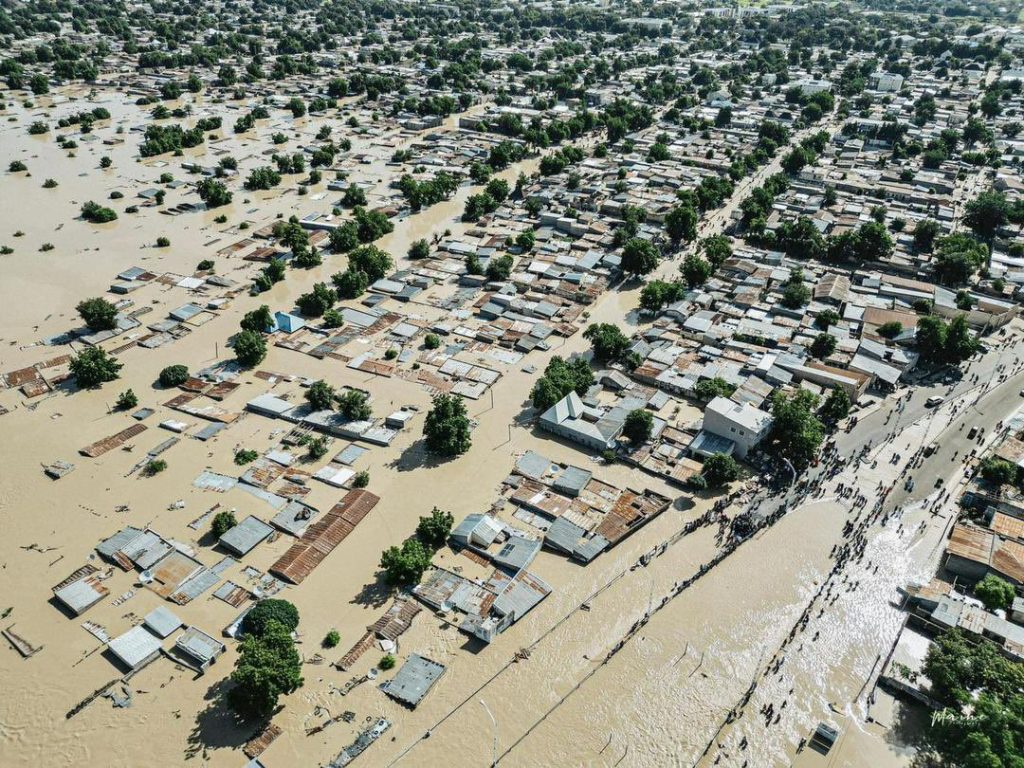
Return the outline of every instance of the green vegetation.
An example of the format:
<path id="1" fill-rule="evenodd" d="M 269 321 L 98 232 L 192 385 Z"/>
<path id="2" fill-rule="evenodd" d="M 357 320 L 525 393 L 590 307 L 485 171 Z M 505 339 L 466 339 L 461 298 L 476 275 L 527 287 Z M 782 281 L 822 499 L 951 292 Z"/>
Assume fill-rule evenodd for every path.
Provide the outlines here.
<path id="1" fill-rule="evenodd" d="M 332 408 L 335 396 L 335 392 L 334 388 L 322 380 L 318 380 L 308 387 L 305 393 L 305 398 L 312 408 L 317 411 L 327 410 Z"/>
<path id="2" fill-rule="evenodd" d="M 633 410 L 628 413 L 624 422 L 623 431 L 623 435 L 629 439 L 634 446 L 638 446 L 650 439 L 653 428 L 653 415 L 646 409 L 641 408 Z"/>
<path id="3" fill-rule="evenodd" d="M 184 365 L 178 364 L 166 367 L 162 369 L 159 375 L 159 382 L 163 387 L 168 388 L 179 386 L 187 381 L 190 376 L 189 369 Z"/>
<path id="4" fill-rule="evenodd" d="M 250 449 L 240 449 L 234 453 L 234 462 L 236 465 L 243 466 L 254 461 L 259 457 L 259 453 L 257 451 Z"/>
<path id="5" fill-rule="evenodd" d="M 138 403 L 138 399 L 133 390 L 130 388 L 120 394 L 116 402 L 115 408 L 118 410 L 128 410 L 137 407 Z"/>
<path id="6" fill-rule="evenodd" d="M 970 330 L 966 320 L 966 316 L 961 314 L 948 323 L 936 316 L 928 315 L 921 317 L 918 321 L 916 332 L 917 347 L 923 362 L 932 365 L 958 365 L 977 352 L 979 343 Z"/>
<path id="7" fill-rule="evenodd" d="M 224 510 L 217 513 L 214 517 L 211 526 L 211 533 L 214 538 L 218 539 L 238 524 L 236 517 L 232 511 Z"/>
<path id="8" fill-rule="evenodd" d="M 531 392 L 533 406 L 541 412 L 545 411 L 573 391 L 582 396 L 595 381 L 593 372 L 585 359 L 577 357 L 567 361 L 555 355 L 548 364 L 543 375 L 535 384 Z"/>
<path id="9" fill-rule="evenodd" d="M 123 365 L 110 355 L 102 347 L 89 347 L 76 356 L 70 363 L 70 370 L 79 388 L 84 389 L 97 387 L 106 382 L 116 380 Z"/>
<path id="10" fill-rule="evenodd" d="M 389 584 L 396 587 L 404 587 L 413 585 L 418 583 L 431 562 L 432 553 L 419 539 L 411 538 L 404 541 L 401 547 L 393 546 L 383 552 L 380 561 L 380 567 L 384 570 L 386 579 Z"/>
<path id="11" fill-rule="evenodd" d="M 730 456 L 719 452 L 706 458 L 703 465 L 702 475 L 708 487 L 713 489 L 717 489 L 738 479 L 740 475 L 740 465 Z"/>
<path id="12" fill-rule="evenodd" d="M 256 366 L 266 357 L 267 349 L 265 340 L 260 333 L 248 330 L 243 330 L 234 337 L 234 349 L 237 361 L 243 366 L 249 368 Z"/>
<path id="13" fill-rule="evenodd" d="M 814 411 L 818 403 L 817 395 L 805 390 L 801 390 L 788 397 L 778 391 L 774 394 L 772 411 L 774 422 L 767 440 L 767 449 L 780 460 L 788 459 L 798 471 L 807 467 L 818 454 L 819 448 L 824 438 L 824 428 Z"/>
<path id="14" fill-rule="evenodd" d="M 105 223 L 113 221 L 117 219 L 117 213 L 109 208 L 101 206 L 93 201 L 88 201 L 81 206 L 80 214 L 83 219 L 92 223 Z"/>
<path id="15" fill-rule="evenodd" d="M 961 630 L 953 629 L 940 636 L 930 647 L 925 661 L 924 672 L 932 684 L 931 696 L 951 708 L 953 717 L 936 719 L 929 732 L 930 739 L 945 765 L 995 768 L 1014 767 L 1020 763 L 1020 744 L 1024 743 L 1024 664 L 1007 659 L 996 645 L 985 639 L 975 642 L 969 641 Z"/>
<path id="16" fill-rule="evenodd" d="M 434 506 L 429 516 L 419 518 L 416 533 L 417 537 L 427 546 L 436 551 L 446 542 L 454 523 L 454 518 L 451 512 L 441 510 Z"/>
<path id="17" fill-rule="evenodd" d="M 166 461 L 162 459 L 152 459 L 143 468 L 142 473 L 144 476 L 151 477 L 163 472 L 168 466 Z"/>
<path id="18" fill-rule="evenodd" d="M 468 451 L 471 445 L 471 426 L 464 400 L 457 395 L 447 394 L 440 394 L 434 397 L 432 406 L 426 417 L 423 431 L 426 441 L 427 450 L 434 454 L 446 457 L 455 457 Z"/>
<path id="19" fill-rule="evenodd" d="M 341 637 L 338 631 L 333 629 L 327 633 L 322 641 L 322 647 L 329 649 L 336 647 L 340 642 Z"/>
<path id="20" fill-rule="evenodd" d="M 391 654 L 386 654 L 378 661 L 378 668 L 383 671 L 388 671 L 395 667 L 397 662 L 395 657 Z"/>
<path id="21" fill-rule="evenodd" d="M 598 364 L 605 365 L 613 361 L 622 360 L 631 344 L 629 337 L 625 336 L 616 325 L 608 323 L 599 323 L 588 326 L 583 335 L 591 344 L 594 359 Z"/>
<path id="22" fill-rule="evenodd" d="M 1017 593 L 1012 584 L 993 574 L 988 574 L 974 586 L 974 593 L 984 604 L 990 610 L 1009 609 Z"/>
<path id="23" fill-rule="evenodd" d="M 711 379 L 704 379 L 698 382 L 694 389 L 695 395 L 701 401 L 708 402 L 716 397 L 730 397 L 736 389 L 736 387 L 718 376 Z"/>
<path id="24" fill-rule="evenodd" d="M 301 674 L 301 660 L 291 636 L 291 632 L 297 624 L 297 614 L 295 625 L 289 626 L 274 618 L 261 623 L 259 632 L 249 630 L 239 647 L 239 655 L 230 679 L 235 684 L 228 694 L 228 700 L 235 711 L 244 716 L 265 719 L 271 715 L 277 706 L 280 695 L 292 693 L 304 684 Z M 243 629 L 251 616 L 262 604 L 272 601 L 266 600 L 256 605 L 243 621 Z"/>
<path id="25" fill-rule="evenodd" d="M 372 410 L 367 393 L 354 389 L 347 389 L 342 394 L 337 397 L 338 409 L 339 413 L 349 420 L 367 420 L 371 418 L 372 414 Z"/>
<path id="26" fill-rule="evenodd" d="M 113 304 L 101 297 L 96 297 L 80 301 L 76 308 L 80 316 L 90 330 L 96 332 L 115 329 L 117 325 L 116 321 L 117 309 Z"/>

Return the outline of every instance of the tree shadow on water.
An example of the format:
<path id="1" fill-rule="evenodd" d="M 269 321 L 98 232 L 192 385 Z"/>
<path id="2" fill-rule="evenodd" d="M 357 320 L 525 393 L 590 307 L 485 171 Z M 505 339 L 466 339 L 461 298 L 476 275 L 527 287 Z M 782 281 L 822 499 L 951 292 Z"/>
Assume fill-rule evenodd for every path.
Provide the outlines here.
<path id="1" fill-rule="evenodd" d="M 432 468 L 443 465 L 447 460 L 443 457 L 438 457 L 427 450 L 425 438 L 420 438 L 407 447 L 397 458 L 387 464 L 388 468 L 395 469 L 399 471 L 409 471 L 422 468 Z"/>
<path id="2" fill-rule="evenodd" d="M 229 679 L 223 679 L 213 684 L 204 696 L 207 706 L 197 713 L 195 726 L 189 735 L 185 752 L 186 759 L 201 758 L 205 761 L 209 756 L 209 751 L 219 749 L 239 749 L 247 742 L 262 731 L 268 721 L 248 720 L 241 718 L 230 706 L 227 699 L 227 693 L 233 686 Z"/>
<path id="3" fill-rule="evenodd" d="M 359 592 L 352 599 L 351 603 L 379 609 L 387 603 L 392 593 L 392 588 L 386 583 L 383 571 L 377 574 L 375 581 L 363 585 Z"/>

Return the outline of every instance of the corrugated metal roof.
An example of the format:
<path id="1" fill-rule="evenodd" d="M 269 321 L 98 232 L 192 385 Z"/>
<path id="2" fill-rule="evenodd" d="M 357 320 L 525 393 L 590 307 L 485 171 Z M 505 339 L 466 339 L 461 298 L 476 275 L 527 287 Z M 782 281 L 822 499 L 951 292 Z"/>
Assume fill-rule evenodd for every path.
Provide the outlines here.
<path id="1" fill-rule="evenodd" d="M 318 521 L 311 525 L 302 539 L 291 546 L 288 551 L 272 565 L 269 572 L 294 584 L 301 583 L 354 528 L 379 502 L 379 497 L 362 488 L 350 492 Z"/>
<path id="2" fill-rule="evenodd" d="M 269 525 L 251 514 L 238 524 L 223 534 L 219 539 L 219 544 L 228 550 L 240 556 L 244 556 L 272 534 L 274 529 Z"/>
<path id="3" fill-rule="evenodd" d="M 412 654 L 393 679 L 384 682 L 380 687 L 388 695 L 395 699 L 412 707 L 418 705 L 445 671 L 444 665 L 417 654 Z"/>
<path id="4" fill-rule="evenodd" d="M 112 653 L 127 666 L 133 669 L 161 650 L 161 641 L 148 631 L 142 625 L 138 625 L 119 636 L 111 640 L 108 646 Z"/>

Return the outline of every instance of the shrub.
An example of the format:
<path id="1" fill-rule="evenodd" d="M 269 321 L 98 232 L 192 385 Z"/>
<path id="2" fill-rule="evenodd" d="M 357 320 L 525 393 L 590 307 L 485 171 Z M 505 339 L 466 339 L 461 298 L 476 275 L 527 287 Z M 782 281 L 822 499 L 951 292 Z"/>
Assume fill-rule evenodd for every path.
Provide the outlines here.
<path id="1" fill-rule="evenodd" d="M 364 470 L 357 473 L 354 477 L 352 483 L 353 488 L 364 488 L 368 486 L 370 479 L 369 471 Z"/>
<path id="2" fill-rule="evenodd" d="M 214 537 L 218 539 L 238 524 L 236 517 L 232 511 L 224 510 L 216 514 L 211 525 L 211 532 Z"/>
<path id="3" fill-rule="evenodd" d="M 384 671 L 388 671 L 396 666 L 396 658 L 391 654 L 387 654 L 382 657 L 378 663 L 378 668 Z"/>
<path id="4" fill-rule="evenodd" d="M 169 388 L 179 386 L 189 379 L 190 374 L 188 368 L 184 365 L 179 364 L 166 367 L 159 373 L 159 381 L 162 387 Z"/>
<path id="5" fill-rule="evenodd" d="M 156 243 L 156 247 L 162 248 L 169 247 L 171 243 L 169 238 L 162 236 L 157 238 Z"/>
<path id="6" fill-rule="evenodd" d="M 322 646 L 325 648 L 335 648 L 340 642 L 340 635 L 337 630 L 331 629 L 325 636 L 322 642 Z"/>
<path id="7" fill-rule="evenodd" d="M 259 455 L 257 451 L 250 449 L 240 449 L 234 455 L 234 463 L 237 465 L 242 466 L 256 460 Z"/>
<path id="8" fill-rule="evenodd" d="M 162 459 L 153 459 L 146 464 L 143 470 L 143 474 L 146 476 L 154 476 L 164 471 L 167 467 L 167 462 Z"/>
<path id="9" fill-rule="evenodd" d="M 439 348 L 441 345 L 441 340 L 437 334 L 430 333 L 425 336 L 424 343 L 425 349 L 433 350 Z"/>
<path id="10" fill-rule="evenodd" d="M 131 388 L 120 394 L 116 402 L 116 408 L 119 410 L 127 410 L 136 407 L 138 404 L 138 398 Z"/>
<path id="11" fill-rule="evenodd" d="M 27 167 L 25 163 L 19 160 L 15 160 L 10 162 L 9 169 L 10 172 L 22 172 L 27 170 Z"/>

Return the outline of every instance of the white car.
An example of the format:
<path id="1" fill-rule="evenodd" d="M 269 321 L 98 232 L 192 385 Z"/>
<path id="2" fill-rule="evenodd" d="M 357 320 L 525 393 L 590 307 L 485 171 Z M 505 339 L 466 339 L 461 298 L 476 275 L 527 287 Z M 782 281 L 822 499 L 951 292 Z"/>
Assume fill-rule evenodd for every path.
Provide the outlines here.
<path id="1" fill-rule="evenodd" d="M 941 396 L 930 396 L 926 401 L 925 405 L 930 408 L 935 407 L 942 403 L 945 399 Z"/>

